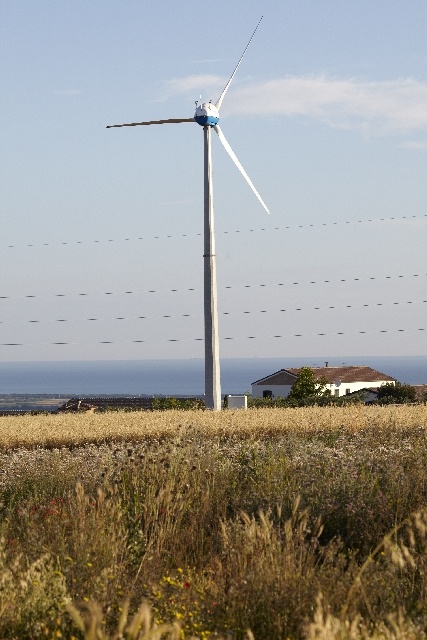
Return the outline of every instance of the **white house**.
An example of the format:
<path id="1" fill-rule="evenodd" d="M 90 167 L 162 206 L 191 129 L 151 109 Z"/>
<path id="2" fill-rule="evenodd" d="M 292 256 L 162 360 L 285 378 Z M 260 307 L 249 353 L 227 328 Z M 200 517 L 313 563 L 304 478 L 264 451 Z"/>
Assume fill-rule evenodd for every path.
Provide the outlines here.
<path id="1" fill-rule="evenodd" d="M 349 366 L 333 367 L 326 366 L 324 367 L 311 367 L 317 380 L 323 377 L 327 380 L 328 387 L 332 395 L 337 397 L 350 394 L 363 389 L 376 389 L 382 385 L 388 383 L 395 384 L 395 379 L 366 366 Z M 288 396 L 301 368 L 291 368 L 287 369 L 282 369 L 259 380 L 252 383 L 252 396 L 256 398 L 269 397 L 275 398 L 279 396 L 284 397 Z"/>

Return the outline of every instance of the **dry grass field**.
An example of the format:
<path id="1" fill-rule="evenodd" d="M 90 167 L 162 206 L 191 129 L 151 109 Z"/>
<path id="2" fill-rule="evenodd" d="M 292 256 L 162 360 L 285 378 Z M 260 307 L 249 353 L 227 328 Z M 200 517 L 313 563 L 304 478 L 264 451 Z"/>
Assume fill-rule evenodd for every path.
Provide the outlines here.
<path id="1" fill-rule="evenodd" d="M 427 406 L 302 408 L 212 412 L 180 411 L 0 417 L 0 637 L 14 640 L 43 638 L 96 639 L 213 638 L 290 640 L 415 640 L 427 638 Z"/>
<path id="2" fill-rule="evenodd" d="M 311 407 L 295 409 L 254 409 L 245 412 L 229 410 L 218 413 L 199 411 L 116 412 L 101 414 L 91 413 L 81 414 L 31 415 L 3 417 L 0 422 L 0 449 L 7 450 L 21 446 L 26 448 L 41 447 L 80 446 L 84 444 L 155 439 L 186 434 L 189 428 L 194 429 L 207 437 L 233 436 L 252 439 L 281 436 L 288 432 L 313 433 L 322 431 L 335 432 L 343 430 L 356 433 L 368 428 L 372 430 L 395 429 L 404 431 L 416 427 L 427 427 L 427 410 L 425 405 L 406 407 L 387 406 L 367 407 L 363 405 L 354 405 L 347 407 Z"/>

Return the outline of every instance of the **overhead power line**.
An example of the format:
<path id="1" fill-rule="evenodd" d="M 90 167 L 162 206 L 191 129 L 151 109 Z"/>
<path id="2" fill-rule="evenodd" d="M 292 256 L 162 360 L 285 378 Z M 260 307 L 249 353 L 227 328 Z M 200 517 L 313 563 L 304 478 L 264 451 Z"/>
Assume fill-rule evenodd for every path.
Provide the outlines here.
<path id="1" fill-rule="evenodd" d="M 232 341 L 233 340 L 278 339 L 309 337 L 317 337 L 336 336 L 385 334 L 409 332 L 421 332 L 426 331 L 426 328 L 419 328 L 417 329 L 398 329 L 367 331 L 318 333 L 312 334 L 287 334 L 268 336 L 245 336 L 223 337 L 222 340 Z M 20 346 L 71 345 L 88 344 L 140 344 L 146 344 L 164 342 L 184 343 L 195 342 L 204 342 L 204 338 L 192 338 L 188 339 L 174 339 L 150 340 L 108 341 L 110 340 L 81 342 L 58 342 L 24 343 L 0 343 L 0 346 L 9 346 L 13 347 Z"/>
<path id="2" fill-rule="evenodd" d="M 234 289 L 263 288 L 315 284 L 313 285 L 336 283 L 348 283 L 360 281 L 375 281 L 421 277 L 425 277 L 427 274 L 411 274 L 409 275 L 375 276 L 367 276 L 352 278 L 344 278 L 335 280 L 324 279 L 326 280 L 307 281 L 303 282 L 299 281 L 290 281 L 286 283 L 262 284 L 234 285 L 223 286 L 222 288 L 227 290 Z M 67 293 L 69 294 L 60 293 L 45 295 L 31 294 L 20 296 L 0 296 L 0 299 L 6 300 L 21 299 L 29 299 L 51 297 L 57 297 L 62 298 L 66 297 L 104 295 L 110 296 L 114 295 L 147 294 L 190 292 L 198 291 L 198 288 L 185 288 L 183 289 L 166 289 L 146 290 L 141 292 L 135 291 L 107 292 L 89 293 L 85 292 L 81 293 Z"/>
<path id="3" fill-rule="evenodd" d="M 420 301 L 388 302 L 384 303 L 380 302 L 376 303 L 367 303 L 359 305 L 332 305 L 325 307 L 298 308 L 248 311 L 250 310 L 230 312 L 228 310 L 219 314 L 225 316 L 236 315 L 249 315 L 288 312 L 298 312 L 303 311 L 326 310 L 353 309 L 369 308 L 387 306 L 407 305 L 427 303 L 427 300 Z M 166 315 L 146 316 L 137 316 L 101 318 L 96 318 L 64 319 L 65 318 L 46 320 L 34 319 L 15 321 L 0 321 L 0 324 L 14 324 L 29 323 L 34 324 L 57 323 L 96 321 L 116 321 L 131 320 L 158 319 L 162 318 L 165 319 L 188 318 L 197 317 L 202 314 L 164 314 Z"/>
<path id="4" fill-rule="evenodd" d="M 323 227 L 328 227 L 342 225 L 362 224 L 376 222 L 383 222 L 405 220 L 410 221 L 414 219 L 420 219 L 427 218 L 427 214 L 395 217 L 365 219 L 316 223 L 311 224 L 291 225 L 280 227 L 249 229 L 226 230 L 218 233 L 226 234 L 277 231 L 299 229 L 305 229 Z M 44 247 L 86 245 L 97 243 L 98 244 L 148 240 L 171 239 L 202 236 L 202 233 L 190 233 L 188 234 L 182 234 L 143 236 L 139 237 L 136 236 L 124 238 L 114 238 L 103 240 L 95 239 L 91 240 L 69 241 L 63 241 L 47 243 L 8 244 L 6 248 L 33 247 Z"/>

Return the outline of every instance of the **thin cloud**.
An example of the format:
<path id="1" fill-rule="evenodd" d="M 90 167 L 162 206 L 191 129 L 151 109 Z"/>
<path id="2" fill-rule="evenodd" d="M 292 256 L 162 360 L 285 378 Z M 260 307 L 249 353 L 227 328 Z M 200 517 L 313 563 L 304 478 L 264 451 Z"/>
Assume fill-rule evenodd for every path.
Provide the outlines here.
<path id="1" fill-rule="evenodd" d="M 418 150 L 427 150 L 427 140 L 423 140 L 419 141 L 408 141 L 402 144 L 401 147 L 409 149 Z"/>
<path id="2" fill-rule="evenodd" d="M 198 203 L 199 201 L 198 199 L 194 198 L 190 199 L 178 200 L 162 201 L 158 203 L 161 206 L 181 205 Z"/>
<path id="3" fill-rule="evenodd" d="M 220 59 L 200 59 L 198 60 L 191 60 L 190 63 L 195 64 L 199 64 L 218 63 L 223 61 Z"/>
<path id="4" fill-rule="evenodd" d="M 243 88 L 235 87 L 230 90 L 224 109 L 227 114 L 252 115 L 267 115 L 291 117 L 300 116 L 317 119 L 333 127 L 345 129 L 356 129 L 377 134 L 414 132 L 427 129 L 427 83 L 408 78 L 389 81 L 362 81 L 355 79 L 339 79 L 322 76 L 299 77 L 291 76 L 285 78 L 247 85 Z M 171 92 L 186 93 L 191 90 L 209 88 L 222 88 L 225 79 L 216 76 L 190 76 L 186 78 L 174 79 L 167 84 Z"/>
<path id="5" fill-rule="evenodd" d="M 60 96 L 66 96 L 77 95 L 81 94 L 81 91 L 76 89 L 66 89 L 62 90 L 57 90 L 53 91 L 53 95 Z"/>
<path id="6" fill-rule="evenodd" d="M 163 93 L 167 97 L 190 94 L 193 98 L 197 97 L 201 94 L 199 93 L 206 94 L 213 92 L 213 99 L 223 88 L 227 80 L 221 76 L 205 74 L 198 75 L 193 75 L 182 78 L 172 78 L 165 84 Z"/>

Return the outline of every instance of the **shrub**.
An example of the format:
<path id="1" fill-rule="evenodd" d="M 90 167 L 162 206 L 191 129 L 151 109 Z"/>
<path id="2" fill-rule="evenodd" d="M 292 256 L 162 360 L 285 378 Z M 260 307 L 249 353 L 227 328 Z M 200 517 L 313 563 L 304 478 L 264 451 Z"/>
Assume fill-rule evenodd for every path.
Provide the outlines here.
<path id="1" fill-rule="evenodd" d="M 378 404 L 401 404 L 412 403 L 416 401 L 416 391 L 412 386 L 398 382 L 395 384 L 391 383 L 387 383 L 379 387 L 377 397 Z"/>

